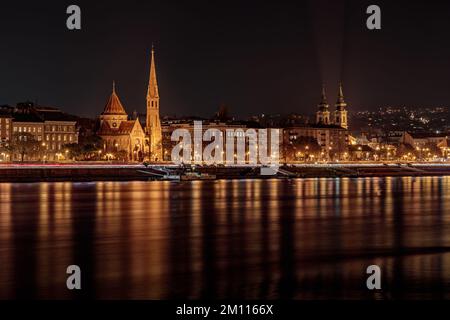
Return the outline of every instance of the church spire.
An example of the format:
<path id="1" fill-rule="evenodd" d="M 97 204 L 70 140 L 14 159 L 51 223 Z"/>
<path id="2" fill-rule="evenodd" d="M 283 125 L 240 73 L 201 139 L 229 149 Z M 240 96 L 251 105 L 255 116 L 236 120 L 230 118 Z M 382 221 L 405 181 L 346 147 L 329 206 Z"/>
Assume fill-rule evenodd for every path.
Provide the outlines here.
<path id="1" fill-rule="evenodd" d="M 330 123 L 330 113 L 328 109 L 329 107 L 326 96 L 325 92 L 325 88 L 323 84 L 322 86 L 321 99 L 319 104 L 318 105 L 318 110 L 316 113 L 316 123 L 318 124 L 329 125 Z"/>
<path id="2" fill-rule="evenodd" d="M 162 134 L 160 117 L 159 112 L 159 100 L 160 100 L 157 82 L 155 63 L 155 56 L 153 44 L 152 43 L 151 56 L 150 67 L 150 71 L 147 95 L 147 104 L 146 127 L 148 145 L 149 159 L 156 161 L 162 161 Z"/>
<path id="3" fill-rule="evenodd" d="M 336 110 L 344 110 L 347 105 L 344 99 L 344 97 L 342 84 L 340 81 L 339 86 L 338 96 L 336 104 Z"/>
<path id="4" fill-rule="evenodd" d="M 337 100 L 336 105 L 336 109 L 334 112 L 334 124 L 343 128 L 348 129 L 348 116 L 347 111 L 346 109 L 347 105 L 344 99 L 343 89 L 342 87 L 342 83 L 339 83 L 338 97 Z"/>
<path id="5" fill-rule="evenodd" d="M 319 110 L 324 111 L 327 109 L 328 109 L 328 104 L 326 96 L 325 89 L 324 85 L 322 85 L 321 99 L 319 105 L 318 104 Z"/>
<path id="6" fill-rule="evenodd" d="M 148 87 L 147 98 L 159 98 L 159 94 L 156 75 L 155 61 L 154 52 L 154 47 L 152 43 L 151 55 L 150 72 L 149 82 Z"/>
<path id="7" fill-rule="evenodd" d="M 112 93 L 116 93 L 115 88 L 115 80 L 113 80 L 112 85 Z"/>

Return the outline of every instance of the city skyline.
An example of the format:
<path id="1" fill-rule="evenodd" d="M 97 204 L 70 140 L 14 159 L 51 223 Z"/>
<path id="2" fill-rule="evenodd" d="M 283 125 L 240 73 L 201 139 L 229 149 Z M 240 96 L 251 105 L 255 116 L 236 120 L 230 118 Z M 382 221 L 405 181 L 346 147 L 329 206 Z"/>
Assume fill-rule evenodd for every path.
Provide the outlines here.
<path id="1" fill-rule="evenodd" d="M 343 82 L 351 111 L 372 110 L 381 105 L 424 105 L 437 106 L 448 105 L 450 98 L 444 87 L 450 80 L 448 56 L 450 46 L 442 40 L 450 25 L 444 17 L 448 4 L 437 1 L 432 8 L 425 7 L 425 2 L 410 4 L 406 13 L 403 2 L 394 4 L 382 1 L 378 3 L 382 10 L 382 30 L 371 31 L 366 28 L 366 1 L 341 1 L 287 2 L 274 6 L 249 1 L 244 4 L 231 3 L 214 6 L 199 2 L 187 8 L 184 4 L 151 2 L 145 4 L 89 3 L 80 1 L 83 22 L 81 31 L 68 31 L 65 27 L 65 4 L 56 5 L 47 3 L 29 4 L 28 11 L 11 4 L 3 5 L 3 18 L 0 23 L 3 42 L 0 46 L 5 53 L 3 73 L 0 83 L 2 105 L 28 100 L 59 107 L 70 113 L 92 117 L 103 107 L 112 80 L 116 81 L 128 110 L 141 112 L 145 110 L 146 75 L 148 70 L 151 44 L 155 44 L 162 101 L 161 114 L 169 115 L 210 117 L 222 103 L 228 105 L 233 113 L 243 117 L 255 114 L 271 112 L 313 114 L 317 101 L 317 93 L 324 82 L 330 100 L 334 101 L 339 81 Z M 422 15 L 433 15 L 433 23 L 419 23 Z M 425 45 L 416 46 L 419 41 Z"/>
<path id="2" fill-rule="evenodd" d="M 52 309 L 61 319 L 73 305 L 70 315 L 85 313 L 82 301 L 111 300 L 101 307 L 109 312 L 129 316 L 141 307 L 151 316 L 162 314 L 167 318 L 300 318 L 309 304 L 316 316 L 326 310 L 347 316 L 384 311 L 381 302 L 402 301 L 401 312 L 411 309 L 404 300 L 450 300 L 450 42 L 446 40 L 450 27 L 450 0 L 394 1 L 345 0 L 219 1 L 136 0 L 60 1 L 41 0 L 0 3 L 0 300 L 30 301 L 35 312 L 43 311 L 37 300 L 56 301 L 62 310 Z M 16 313 L 22 309 L 14 301 L 12 310 Z"/>

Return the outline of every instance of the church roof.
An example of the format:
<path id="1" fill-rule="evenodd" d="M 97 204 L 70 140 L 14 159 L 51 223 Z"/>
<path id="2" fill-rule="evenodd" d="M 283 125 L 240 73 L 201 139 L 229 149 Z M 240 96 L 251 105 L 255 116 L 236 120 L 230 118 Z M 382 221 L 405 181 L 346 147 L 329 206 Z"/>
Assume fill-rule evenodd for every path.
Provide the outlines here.
<path id="1" fill-rule="evenodd" d="M 101 125 L 97 133 L 97 134 L 101 136 L 104 135 L 128 135 L 132 132 L 134 127 L 137 120 L 130 120 L 126 121 L 122 121 L 119 126 L 118 128 L 111 128 L 108 122 L 104 121 Z"/>
<path id="2" fill-rule="evenodd" d="M 132 131 L 134 127 L 136 120 L 128 120 L 130 121 L 125 121 L 121 122 L 121 123 L 119 127 L 118 131 L 124 134 L 130 134 Z"/>
<path id="3" fill-rule="evenodd" d="M 113 83 L 113 88 L 112 93 L 102 113 L 102 115 L 127 115 L 126 111 L 122 105 L 120 100 L 115 90 L 115 83 Z"/>

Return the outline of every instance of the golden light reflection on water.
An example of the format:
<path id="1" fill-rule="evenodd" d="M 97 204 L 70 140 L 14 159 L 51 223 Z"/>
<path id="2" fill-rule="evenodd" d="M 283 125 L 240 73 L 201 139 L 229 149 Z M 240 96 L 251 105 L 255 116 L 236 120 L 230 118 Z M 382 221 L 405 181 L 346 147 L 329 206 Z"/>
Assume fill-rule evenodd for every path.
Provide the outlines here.
<path id="1" fill-rule="evenodd" d="M 263 180 L 225 180 L 185 183 L 155 182 L 42 183 L 38 184 L 0 184 L 0 298 L 23 297 L 54 298 L 69 298 L 77 296 L 65 289 L 66 266 L 77 263 L 83 269 L 84 295 L 97 298 L 140 298 L 147 299 L 208 297 L 227 298 L 371 298 L 450 298 L 450 177 L 394 178 Z M 375 263 L 382 265 L 386 288 L 382 294 L 372 294 L 363 288 L 365 266 Z"/>

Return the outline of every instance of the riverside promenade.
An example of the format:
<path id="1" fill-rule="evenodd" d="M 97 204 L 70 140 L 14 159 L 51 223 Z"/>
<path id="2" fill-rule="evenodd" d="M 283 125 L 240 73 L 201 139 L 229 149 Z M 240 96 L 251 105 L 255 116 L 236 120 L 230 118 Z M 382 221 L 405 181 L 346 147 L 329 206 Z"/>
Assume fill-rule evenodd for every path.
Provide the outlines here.
<path id="1" fill-rule="evenodd" d="M 350 178 L 355 177 L 411 176 L 441 176 L 450 175 L 450 163 L 365 163 L 299 164 L 283 165 L 276 176 L 260 176 L 259 169 L 251 166 L 197 166 L 196 170 L 203 173 L 213 174 L 219 179 L 246 179 L 269 178 L 315 178 L 326 177 L 333 178 L 346 177 Z M 150 178 L 142 171 L 150 171 L 154 169 L 174 169 L 178 166 L 169 164 L 151 165 L 147 167 L 142 164 L 87 163 L 47 164 L 25 163 L 27 164 L 0 164 L 0 182 L 28 182 L 51 181 L 123 181 L 146 180 Z"/>

